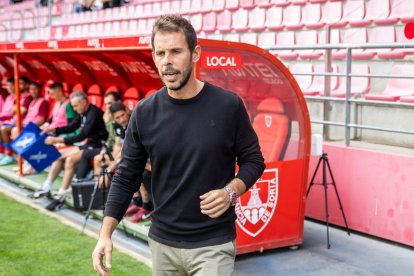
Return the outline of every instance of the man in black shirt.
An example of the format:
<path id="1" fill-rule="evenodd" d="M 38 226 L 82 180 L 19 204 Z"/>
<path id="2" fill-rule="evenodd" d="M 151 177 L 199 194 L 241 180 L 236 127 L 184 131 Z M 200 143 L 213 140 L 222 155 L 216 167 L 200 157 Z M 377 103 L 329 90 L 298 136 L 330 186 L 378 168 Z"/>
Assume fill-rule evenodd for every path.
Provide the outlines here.
<path id="1" fill-rule="evenodd" d="M 73 145 L 79 142 L 78 146 L 73 146 L 61 151 L 62 155 L 57 161 L 53 162 L 47 179 L 47 183 L 50 188 L 64 165 L 64 173 L 61 185 L 56 198 L 45 208 L 53 211 L 64 202 L 66 191 L 69 187 L 73 177 L 76 165 L 80 160 L 84 149 L 99 148 L 102 146 L 102 142 L 107 139 L 108 134 L 105 128 L 103 117 L 103 111 L 94 105 L 89 103 L 86 93 L 80 92 L 73 92 L 70 96 L 70 101 L 74 109 L 79 115 L 66 126 L 62 127 L 54 128 L 47 127 L 42 131 L 54 134 L 58 137 L 48 136 L 45 140 L 45 144 L 50 144 L 63 143 L 67 145 Z M 79 130 L 77 135 L 66 137 L 60 137 L 57 135 L 73 132 Z"/>
<path id="2" fill-rule="evenodd" d="M 200 57 L 201 49 L 196 43 L 196 34 L 190 23 L 179 15 L 164 15 L 154 23 L 152 35 L 153 58 L 161 78 L 165 86 L 150 97 L 141 101 L 132 114 L 122 152 L 122 160 L 113 180 L 107 202 L 103 224 L 97 245 L 92 255 L 95 270 L 102 275 L 108 275 L 111 266 L 112 234 L 127 208 L 133 193 L 137 190 L 148 155 L 151 159 L 152 171 L 152 179 L 151 192 L 154 208 L 149 236 L 149 241 L 152 253 L 152 263 L 153 275 L 231 275 L 234 267 L 236 230 L 234 206 L 238 197 L 254 184 L 264 171 L 264 162 L 257 139 L 242 101 L 238 96 L 219 87 L 195 79 L 193 67 Z M 236 160 L 240 170 L 235 177 Z M 106 266 L 101 260 L 106 256 Z"/>

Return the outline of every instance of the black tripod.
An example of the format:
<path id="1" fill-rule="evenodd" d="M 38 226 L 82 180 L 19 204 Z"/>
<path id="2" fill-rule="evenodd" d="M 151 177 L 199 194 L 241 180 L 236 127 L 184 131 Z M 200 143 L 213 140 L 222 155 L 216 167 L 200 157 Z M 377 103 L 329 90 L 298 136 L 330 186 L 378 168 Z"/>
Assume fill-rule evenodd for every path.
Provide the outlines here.
<path id="1" fill-rule="evenodd" d="M 328 198 L 327 194 L 328 184 L 332 184 L 335 190 L 336 195 L 339 203 L 340 208 L 346 227 L 346 229 L 349 236 L 351 234 L 350 233 L 347 222 L 339 195 L 334 178 L 332 172 L 328 159 L 327 153 L 323 153 L 319 160 L 309 185 L 306 195 L 308 197 L 311 187 L 315 184 L 322 185 L 324 186 L 325 206 L 326 219 L 327 235 L 327 248 L 330 249 L 329 232 L 329 221 L 328 202 Z M 323 182 L 321 183 L 314 183 L 314 180 L 320 165 L 323 161 L 322 166 Z M 327 183 L 327 178 L 326 167 L 328 168 L 330 176 L 332 182 Z"/>
<path id="2" fill-rule="evenodd" d="M 89 204 L 87 212 L 85 216 L 85 218 L 81 234 L 83 234 L 86 226 L 87 220 L 89 219 L 91 212 L 92 207 L 96 197 L 98 191 L 100 180 L 102 179 L 101 183 L 102 189 L 103 208 L 103 212 L 104 212 L 106 199 L 106 193 L 107 185 L 106 180 L 107 178 L 110 183 L 111 172 L 107 170 L 108 166 L 106 165 L 106 161 L 105 154 L 107 154 L 108 155 L 110 160 L 113 161 L 114 159 L 110 151 L 106 145 L 103 146 L 105 150 L 102 154 L 101 159 L 101 169 L 98 175 L 98 180 L 95 182 L 94 187 Z"/>

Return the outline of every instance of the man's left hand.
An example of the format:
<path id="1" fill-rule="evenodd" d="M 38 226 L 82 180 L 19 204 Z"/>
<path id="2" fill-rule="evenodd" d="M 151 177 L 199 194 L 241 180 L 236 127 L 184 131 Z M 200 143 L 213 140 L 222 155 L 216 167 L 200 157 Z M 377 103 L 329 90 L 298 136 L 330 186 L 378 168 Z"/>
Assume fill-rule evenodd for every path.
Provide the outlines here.
<path id="1" fill-rule="evenodd" d="M 202 213 L 212 218 L 216 218 L 220 217 L 223 213 L 227 211 L 231 204 L 230 205 L 230 200 L 228 192 L 224 189 L 216 189 L 218 190 L 214 190 L 207 192 L 207 193 L 200 196 L 201 202 L 200 201 L 201 213 Z"/>

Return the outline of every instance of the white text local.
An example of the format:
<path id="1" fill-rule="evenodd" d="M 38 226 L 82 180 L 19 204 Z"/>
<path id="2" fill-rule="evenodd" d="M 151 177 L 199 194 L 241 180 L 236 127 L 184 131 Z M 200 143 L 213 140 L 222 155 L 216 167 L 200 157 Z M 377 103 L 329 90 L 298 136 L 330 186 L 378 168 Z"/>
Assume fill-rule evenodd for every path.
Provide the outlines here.
<path id="1" fill-rule="evenodd" d="M 221 56 L 222 57 L 214 56 L 207 56 L 207 58 L 206 62 L 207 66 L 211 66 L 215 67 L 219 66 L 224 67 L 236 67 L 238 66 L 235 61 L 235 57 L 231 57 Z"/>

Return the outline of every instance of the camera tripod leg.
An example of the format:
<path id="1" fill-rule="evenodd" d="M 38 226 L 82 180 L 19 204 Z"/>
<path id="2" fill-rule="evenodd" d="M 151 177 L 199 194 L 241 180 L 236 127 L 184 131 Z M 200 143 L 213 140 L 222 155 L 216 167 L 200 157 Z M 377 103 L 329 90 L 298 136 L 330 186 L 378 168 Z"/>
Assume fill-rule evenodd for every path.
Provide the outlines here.
<path id="1" fill-rule="evenodd" d="M 330 246 L 329 231 L 329 220 L 328 201 L 328 195 L 327 197 L 328 192 L 327 179 L 326 170 L 326 166 L 327 160 L 325 157 L 325 155 L 323 155 L 323 163 L 322 167 L 323 171 L 323 184 L 324 188 L 325 204 L 326 225 L 327 233 L 327 248 L 330 249 L 331 245 Z"/>
<path id="2" fill-rule="evenodd" d="M 94 186 L 94 189 L 91 195 L 91 197 L 88 208 L 85 218 L 83 226 L 81 233 L 82 234 L 83 234 L 87 223 L 87 221 L 89 218 L 91 209 L 94 201 L 98 186 L 98 181 L 97 181 Z"/>
<path id="3" fill-rule="evenodd" d="M 350 235 L 350 231 L 348 225 L 343 208 L 339 195 L 336 185 L 336 183 L 334 179 L 332 171 L 329 163 L 327 159 L 327 164 L 330 175 L 332 182 L 332 184 L 334 188 L 339 205 L 346 228 L 347 234 Z"/>
<path id="4" fill-rule="evenodd" d="M 320 164 L 322 160 L 322 157 L 320 157 L 315 170 L 312 177 L 307 191 L 306 196 L 307 197 L 309 193 L 311 188 L 314 184 L 314 180 L 318 171 Z"/>

